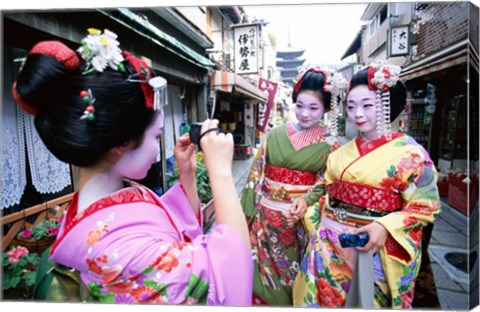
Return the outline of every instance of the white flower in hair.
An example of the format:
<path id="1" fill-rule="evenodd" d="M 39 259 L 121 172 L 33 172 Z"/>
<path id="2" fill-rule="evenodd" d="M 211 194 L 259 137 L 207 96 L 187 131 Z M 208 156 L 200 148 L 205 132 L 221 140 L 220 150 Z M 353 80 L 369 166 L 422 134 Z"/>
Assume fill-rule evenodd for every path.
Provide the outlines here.
<path id="1" fill-rule="evenodd" d="M 399 76 L 401 71 L 401 67 L 397 65 L 389 64 L 383 61 L 377 61 L 379 62 L 369 65 L 376 70 L 374 75 L 371 80 L 371 83 L 378 89 L 383 91 L 387 91 L 391 87 L 395 85 L 399 79 Z"/>
<path id="2" fill-rule="evenodd" d="M 121 63 L 124 59 L 121 53 L 117 39 L 117 35 L 105 28 L 103 35 L 100 30 L 93 28 L 88 29 L 89 34 L 82 41 L 82 46 L 76 50 L 86 62 L 87 64 L 84 74 L 90 73 L 95 70 L 101 72 L 102 72 L 108 67 L 114 70 L 124 70 Z"/>

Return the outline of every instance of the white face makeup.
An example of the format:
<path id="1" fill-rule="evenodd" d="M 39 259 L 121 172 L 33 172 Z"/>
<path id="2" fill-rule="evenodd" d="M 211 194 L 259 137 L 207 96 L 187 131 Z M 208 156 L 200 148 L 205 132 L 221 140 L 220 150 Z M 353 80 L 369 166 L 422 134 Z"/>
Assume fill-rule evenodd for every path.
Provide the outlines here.
<path id="1" fill-rule="evenodd" d="M 117 171 L 118 175 L 135 180 L 140 180 L 144 178 L 159 154 L 160 150 L 160 138 L 163 131 L 164 121 L 163 111 L 160 111 L 156 116 L 154 122 L 146 129 L 142 143 L 136 148 L 125 153 L 118 162 L 117 161 L 112 169 Z"/>
<path id="2" fill-rule="evenodd" d="M 364 137 L 370 140 L 377 137 L 376 128 L 377 127 L 376 120 L 376 109 L 375 105 L 376 95 L 375 91 L 370 90 L 367 85 L 358 85 L 350 91 L 347 97 L 347 114 L 350 121 L 357 127 L 359 131 L 363 133 Z"/>
<path id="3" fill-rule="evenodd" d="M 307 91 L 302 91 L 298 94 L 296 103 L 295 104 L 295 113 L 299 124 L 302 129 L 308 129 L 314 126 L 319 125 L 320 121 L 323 117 L 324 113 L 324 108 L 323 103 L 318 97 L 314 91 L 306 90 Z"/>

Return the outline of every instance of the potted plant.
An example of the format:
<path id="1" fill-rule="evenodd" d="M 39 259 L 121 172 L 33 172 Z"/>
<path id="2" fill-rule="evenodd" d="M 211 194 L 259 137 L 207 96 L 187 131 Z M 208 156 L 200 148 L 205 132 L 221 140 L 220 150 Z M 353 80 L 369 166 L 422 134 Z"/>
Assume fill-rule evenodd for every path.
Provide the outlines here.
<path id="1" fill-rule="evenodd" d="M 5 290 L 4 294 L 5 298 L 14 299 L 31 299 L 36 278 L 36 271 L 39 261 L 39 253 L 31 252 L 26 248 L 22 246 L 17 246 L 13 245 L 7 252 L 2 252 L 2 261 L 3 265 L 2 282 L 3 289 Z"/>
<path id="2" fill-rule="evenodd" d="M 27 248 L 31 252 L 35 252 L 40 254 L 52 244 L 55 240 L 59 230 L 60 225 L 60 221 L 56 217 L 51 219 L 45 219 L 35 225 L 30 229 L 26 229 L 22 231 L 18 234 L 16 238 L 18 243 L 19 244 Z"/>

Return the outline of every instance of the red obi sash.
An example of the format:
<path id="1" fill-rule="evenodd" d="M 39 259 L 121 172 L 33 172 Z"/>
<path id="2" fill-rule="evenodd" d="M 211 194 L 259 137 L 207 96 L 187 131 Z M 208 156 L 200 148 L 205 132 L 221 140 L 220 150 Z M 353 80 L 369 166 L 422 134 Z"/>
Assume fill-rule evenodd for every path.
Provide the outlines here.
<path id="1" fill-rule="evenodd" d="M 368 185 L 351 183 L 337 180 L 333 183 L 326 186 L 328 194 L 337 199 L 346 203 L 358 206 L 381 211 L 394 211 L 402 207 L 403 200 L 400 194 L 397 194 L 390 191 L 377 188 Z"/>
<path id="2" fill-rule="evenodd" d="M 267 165 L 265 169 L 265 177 L 277 182 L 294 185 L 314 185 L 316 180 L 316 174 L 312 172 L 296 170 L 291 169 L 287 168 L 279 167 L 272 165 Z"/>

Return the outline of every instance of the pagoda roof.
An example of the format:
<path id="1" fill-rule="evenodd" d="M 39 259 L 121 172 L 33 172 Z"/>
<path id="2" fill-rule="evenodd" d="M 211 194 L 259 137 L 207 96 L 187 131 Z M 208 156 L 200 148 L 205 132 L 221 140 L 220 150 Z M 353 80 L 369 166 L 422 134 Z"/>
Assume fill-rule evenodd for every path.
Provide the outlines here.
<path id="1" fill-rule="evenodd" d="M 288 78 L 295 78 L 298 74 L 298 70 L 296 69 L 290 69 L 286 70 L 282 70 L 280 71 L 280 75 L 283 79 Z"/>
<path id="2" fill-rule="evenodd" d="M 278 60 L 276 61 L 276 65 L 277 67 L 288 68 L 295 68 L 299 66 L 303 65 L 306 59 L 294 59 L 290 60 Z"/>
<path id="3" fill-rule="evenodd" d="M 302 56 L 305 51 L 305 49 L 297 49 L 289 46 L 289 47 L 286 48 L 282 50 L 278 49 L 277 52 L 277 58 L 296 58 Z"/>
<path id="4" fill-rule="evenodd" d="M 276 56 L 278 58 L 284 58 L 286 59 L 297 58 L 303 55 L 303 54 L 305 50 L 303 49 L 289 49 L 291 50 L 277 51 Z"/>

